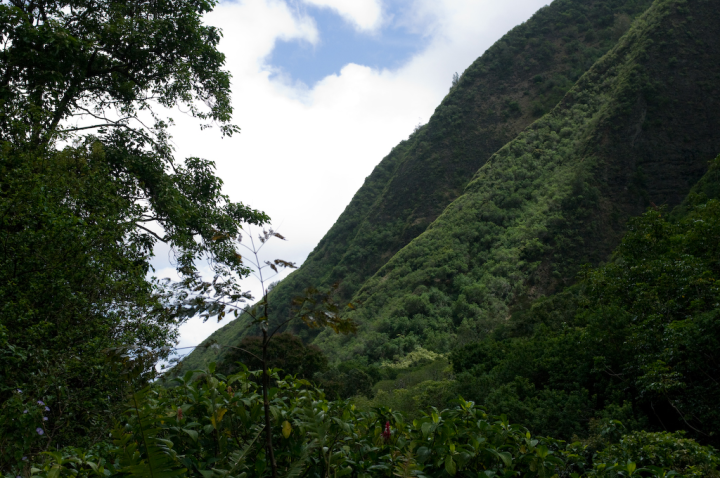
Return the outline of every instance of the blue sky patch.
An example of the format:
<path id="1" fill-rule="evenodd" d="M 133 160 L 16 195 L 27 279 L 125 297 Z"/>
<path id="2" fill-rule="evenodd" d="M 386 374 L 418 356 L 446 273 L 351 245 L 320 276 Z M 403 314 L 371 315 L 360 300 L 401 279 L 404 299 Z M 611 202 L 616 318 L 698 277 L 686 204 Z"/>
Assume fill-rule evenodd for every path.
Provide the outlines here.
<path id="1" fill-rule="evenodd" d="M 384 4 L 385 12 L 391 19 L 375 32 L 357 31 L 354 27 L 333 10 L 308 5 L 304 7 L 306 14 L 314 18 L 319 34 L 319 41 L 317 45 L 298 40 L 277 42 L 267 62 L 295 80 L 299 80 L 311 87 L 318 81 L 331 74 L 338 74 L 342 68 L 350 62 L 378 69 L 397 69 L 427 45 L 430 39 L 396 24 L 392 19 L 401 17 L 398 6 L 393 6 L 391 1 Z"/>

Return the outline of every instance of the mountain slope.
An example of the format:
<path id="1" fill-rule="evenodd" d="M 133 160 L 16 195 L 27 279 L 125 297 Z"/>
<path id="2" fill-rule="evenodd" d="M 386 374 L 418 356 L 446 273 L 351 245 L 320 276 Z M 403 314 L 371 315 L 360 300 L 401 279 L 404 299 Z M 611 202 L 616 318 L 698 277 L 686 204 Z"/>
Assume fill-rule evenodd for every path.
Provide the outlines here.
<path id="1" fill-rule="evenodd" d="M 650 4 L 651 0 L 557 0 L 536 13 L 530 20 L 509 32 L 466 70 L 437 109 L 429 122 L 400 144 L 377 166 L 334 225 L 299 269 L 279 284 L 271 293 L 276 307 L 273 317 L 286 317 L 291 298 L 309 286 L 326 286 L 341 280 L 341 295 L 347 300 L 398 251 L 425 230 L 451 202 L 461 195 L 466 184 L 491 155 L 544 113 L 552 109 L 574 83 L 593 63 L 610 49 L 629 26 L 630 19 L 643 12 Z M 241 322 L 234 321 L 210 337 L 225 344 L 236 340 L 243 331 Z M 200 348 L 188 358 L 187 363 L 197 365 L 210 359 L 215 353 Z"/>
<path id="2" fill-rule="evenodd" d="M 586 269 L 577 284 L 549 297 L 540 298 L 521 314 L 515 314 L 484 339 L 454 350 L 451 358 L 456 380 L 452 396 L 460 395 L 493 414 L 501 410 L 514 420 L 529 424 L 533 433 L 571 440 L 599 433 L 611 417 L 630 428 L 652 431 L 679 430 L 700 441 L 718 447 L 720 439 L 713 431 L 720 429 L 720 367 L 710 365 L 720 362 L 720 202 L 712 200 L 720 191 L 720 155 L 684 201 L 671 215 L 656 207 L 628 222 L 628 230 L 606 264 L 594 269 Z"/>
<path id="3" fill-rule="evenodd" d="M 720 150 L 720 111 L 717 100 L 720 83 L 720 38 L 717 28 L 720 12 L 714 2 L 701 0 L 657 0 L 613 49 L 585 74 L 551 113 L 540 119 L 493 155 L 474 177 L 465 190 L 426 231 L 399 252 L 364 285 L 352 300 L 361 305 L 353 316 L 363 327 L 357 336 L 345 339 L 322 333 L 315 342 L 336 358 L 364 355 L 375 361 L 400 356 L 419 345 L 443 353 L 460 343 L 476 340 L 535 297 L 555 291 L 572 281 L 582 264 L 601 262 L 618 243 L 627 217 L 639 214 L 652 203 L 678 205 L 705 171 L 708 163 Z"/>
<path id="4" fill-rule="evenodd" d="M 275 293 L 281 308 L 277 315 L 284 316 L 282 307 L 305 286 L 328 285 L 341 279 L 343 295 L 348 298 L 394 254 L 427 228 L 453 199 L 458 197 L 475 172 L 498 149 L 558 102 L 577 79 L 614 44 L 614 38 L 624 27 L 621 20 L 615 25 L 616 15 L 628 17 L 642 13 L 651 1 L 592 1 L 562 0 L 542 9 L 529 21 L 508 33 L 465 71 L 426 125 L 401 144 L 379 165 L 335 224 L 310 255 L 303 267 L 277 288 Z"/>

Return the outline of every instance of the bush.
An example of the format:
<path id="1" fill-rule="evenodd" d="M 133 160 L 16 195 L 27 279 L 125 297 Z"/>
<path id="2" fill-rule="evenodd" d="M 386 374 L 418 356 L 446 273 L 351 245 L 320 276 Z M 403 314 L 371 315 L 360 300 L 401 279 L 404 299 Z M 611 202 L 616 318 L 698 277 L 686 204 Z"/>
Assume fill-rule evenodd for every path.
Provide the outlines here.
<path id="1" fill-rule="evenodd" d="M 597 461 L 611 464 L 633 462 L 639 467 L 669 469 L 688 477 L 716 477 L 720 475 L 717 470 L 720 463 L 720 457 L 714 448 L 702 446 L 693 440 L 685 438 L 683 432 L 673 433 L 666 432 L 652 433 L 641 431 L 624 436 L 618 444 L 611 445 L 597 454 Z"/>
<path id="2" fill-rule="evenodd" d="M 273 412 L 270 424 L 278 469 L 285 476 L 325 477 L 329 476 L 374 477 L 523 476 L 527 477 L 554 476 L 627 476 L 618 472 L 643 465 L 651 476 L 665 476 L 670 467 L 680 467 L 686 472 L 702 470 L 710 476 L 717 472 L 718 462 L 714 450 L 674 434 L 637 434 L 624 437 L 620 443 L 587 460 L 586 448 L 577 443 L 567 446 L 552 438 L 533 437 L 526 428 L 509 422 L 505 415 L 491 416 L 460 397 L 450 409 L 429 408 L 412 422 L 398 412 L 383 407 L 363 412 L 347 401 L 329 401 L 306 380 L 282 379 L 275 374 L 276 387 L 269 396 Z M 70 448 L 36 457 L 32 475 L 38 478 L 111 478 L 138 477 L 257 478 L 270 476 L 269 459 L 263 439 L 263 408 L 256 378 L 260 372 L 243 371 L 231 376 L 216 374 L 213 363 L 200 380 L 192 381 L 193 371 L 176 380 L 177 386 L 171 389 L 151 387 L 132 395 L 128 409 L 112 432 L 112 441 L 86 451 Z M 438 384 L 427 386 L 428 394 L 436 393 Z M 618 465 L 618 460 L 638 460 Z"/>

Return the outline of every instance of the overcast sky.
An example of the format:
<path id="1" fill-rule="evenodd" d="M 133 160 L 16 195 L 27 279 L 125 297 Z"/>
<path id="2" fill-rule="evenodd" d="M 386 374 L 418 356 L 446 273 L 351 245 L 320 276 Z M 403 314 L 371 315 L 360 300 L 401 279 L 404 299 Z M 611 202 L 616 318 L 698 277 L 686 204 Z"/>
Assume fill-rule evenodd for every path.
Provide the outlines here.
<path id="1" fill-rule="evenodd" d="M 217 130 L 199 131 L 198 124 L 177 111 L 173 116 L 177 124 L 172 131 L 178 157 L 197 156 L 213 160 L 231 198 L 269 213 L 276 228 L 289 239 L 267 247 L 265 259 L 281 258 L 301 264 L 346 207 L 367 176 L 396 143 L 408 137 L 418 123 L 425 123 L 448 91 L 454 71 L 461 73 L 482 53 L 512 27 L 523 22 L 550 0 L 240 0 L 221 2 L 205 21 L 222 29 L 224 36 L 219 48 L 227 55 L 227 68 L 233 75 L 234 122 L 243 130 L 237 137 L 221 139 Z M 190 321 L 181 328 L 181 346 L 196 345 L 224 323 Z M 158 277 L 173 276 L 165 251 L 158 249 L 155 263 Z M 259 292 L 257 285 L 248 279 L 247 288 Z"/>

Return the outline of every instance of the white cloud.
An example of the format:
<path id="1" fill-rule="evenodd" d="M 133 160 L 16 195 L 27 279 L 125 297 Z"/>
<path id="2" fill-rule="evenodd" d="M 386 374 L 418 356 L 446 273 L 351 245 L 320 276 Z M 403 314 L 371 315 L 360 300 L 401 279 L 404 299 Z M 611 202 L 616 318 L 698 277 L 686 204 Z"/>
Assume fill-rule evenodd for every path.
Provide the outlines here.
<path id="1" fill-rule="evenodd" d="M 313 18 L 296 10 L 291 10 L 283 0 L 244 0 L 240 2 L 221 3 L 209 16 L 210 23 L 222 27 L 224 38 L 222 42 L 228 61 L 227 66 L 236 79 L 256 76 L 263 60 L 272 50 L 277 40 L 288 41 L 295 40 L 306 41 L 312 44 L 317 44 L 319 40 L 319 33 Z"/>
<path id="2" fill-rule="evenodd" d="M 216 161 L 220 175 L 231 198 L 267 212 L 289 241 L 269 245 L 266 259 L 280 258 L 301 263 L 336 220 L 370 172 L 395 145 L 411 133 L 419 118 L 425 123 L 447 92 L 454 72 L 461 72 L 507 31 L 531 16 L 547 0 L 509 0 L 502 2 L 486 0 L 415 0 L 409 4 L 408 15 L 402 19 L 407 26 L 427 33 L 430 39 L 428 47 L 395 71 L 372 69 L 363 65 L 347 64 L 338 74 L 328 76 L 311 88 L 278 75 L 273 67 L 265 63 L 277 40 L 299 39 L 313 43 L 320 41 L 314 21 L 278 0 L 246 0 L 238 2 L 222 2 L 207 18 L 207 22 L 223 29 L 224 35 L 220 48 L 227 56 L 227 67 L 233 75 L 234 122 L 242 128 L 241 135 L 222 140 L 216 130 L 199 131 L 196 122 L 175 114 L 177 125 L 173 132 L 179 157 L 198 156 Z M 335 8 L 342 14 L 352 16 L 359 25 L 373 25 L 375 2 L 350 1 L 305 0 Z M 195 320 L 183 326 L 181 345 L 195 345 L 222 324 L 205 323 Z M 248 288 L 258 293 L 258 286 L 248 282 Z"/>
<path id="3" fill-rule="evenodd" d="M 357 29 L 369 31 L 373 30 L 380 26 L 382 19 L 382 6 L 380 0 L 303 0 L 304 3 L 320 7 L 330 8 L 334 10 L 347 21 L 355 26 Z"/>

